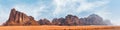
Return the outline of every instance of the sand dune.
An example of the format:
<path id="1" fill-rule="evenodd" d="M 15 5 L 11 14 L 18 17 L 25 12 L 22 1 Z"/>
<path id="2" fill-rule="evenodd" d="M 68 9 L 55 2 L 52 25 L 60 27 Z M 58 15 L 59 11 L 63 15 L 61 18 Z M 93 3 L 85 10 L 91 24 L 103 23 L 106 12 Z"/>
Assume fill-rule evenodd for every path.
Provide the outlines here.
<path id="1" fill-rule="evenodd" d="M 120 26 L 2 26 L 1 25 L 0 30 L 120 30 Z"/>

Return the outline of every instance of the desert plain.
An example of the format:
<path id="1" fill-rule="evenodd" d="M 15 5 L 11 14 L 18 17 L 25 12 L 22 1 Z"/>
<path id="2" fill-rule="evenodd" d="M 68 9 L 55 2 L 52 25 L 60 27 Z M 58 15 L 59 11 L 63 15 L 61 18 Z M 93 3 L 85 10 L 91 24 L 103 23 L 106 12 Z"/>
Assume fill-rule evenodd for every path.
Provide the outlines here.
<path id="1" fill-rule="evenodd" d="M 120 26 L 49 26 L 43 25 L 45 26 L 0 26 L 0 30 L 120 30 Z"/>

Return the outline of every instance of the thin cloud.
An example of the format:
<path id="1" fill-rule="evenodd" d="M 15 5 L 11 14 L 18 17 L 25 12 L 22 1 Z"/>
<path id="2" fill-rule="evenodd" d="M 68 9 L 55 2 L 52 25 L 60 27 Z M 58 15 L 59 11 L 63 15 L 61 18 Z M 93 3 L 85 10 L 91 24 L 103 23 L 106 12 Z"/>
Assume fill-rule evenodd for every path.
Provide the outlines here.
<path id="1" fill-rule="evenodd" d="M 91 9 L 95 9 L 97 7 L 102 7 L 103 5 L 103 9 L 105 5 L 109 3 L 109 1 L 103 0 L 101 1 L 89 2 L 86 0 L 55 0 L 53 1 L 56 6 L 56 8 L 54 12 L 53 11 L 53 15 L 56 15 L 54 16 L 59 15 L 74 14 L 78 14 L 84 11 L 93 11 L 91 12 L 95 11 Z M 103 10 L 98 10 L 101 11 Z"/>

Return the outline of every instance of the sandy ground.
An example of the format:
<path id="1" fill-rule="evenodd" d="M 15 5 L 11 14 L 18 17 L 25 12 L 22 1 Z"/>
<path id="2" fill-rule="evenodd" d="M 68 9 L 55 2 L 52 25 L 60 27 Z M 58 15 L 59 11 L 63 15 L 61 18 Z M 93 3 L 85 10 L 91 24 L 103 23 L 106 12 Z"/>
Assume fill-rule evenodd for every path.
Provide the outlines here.
<path id="1" fill-rule="evenodd" d="M 0 26 L 0 30 L 120 30 L 120 26 Z"/>

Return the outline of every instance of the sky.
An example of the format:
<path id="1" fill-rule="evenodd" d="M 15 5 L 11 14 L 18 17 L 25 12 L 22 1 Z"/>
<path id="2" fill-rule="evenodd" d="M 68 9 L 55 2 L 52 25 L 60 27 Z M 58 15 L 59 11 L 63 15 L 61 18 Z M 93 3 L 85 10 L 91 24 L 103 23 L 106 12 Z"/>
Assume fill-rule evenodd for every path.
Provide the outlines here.
<path id="1" fill-rule="evenodd" d="M 14 8 L 18 11 L 22 12 L 30 16 L 33 16 L 36 20 L 37 21 L 40 19 L 46 18 L 50 20 L 50 22 L 53 18 L 57 18 L 64 17 L 69 14 L 75 15 L 79 17 L 80 18 L 86 17 L 90 15 L 91 14 L 97 14 L 103 18 L 105 20 L 109 20 L 113 23 L 112 24 L 116 25 L 120 25 L 119 22 L 120 24 L 120 15 L 119 17 L 120 13 L 120 1 L 119 3 L 120 0 L 0 0 L 0 24 L 1 24 L 7 21 L 8 20 L 11 9 Z"/>

